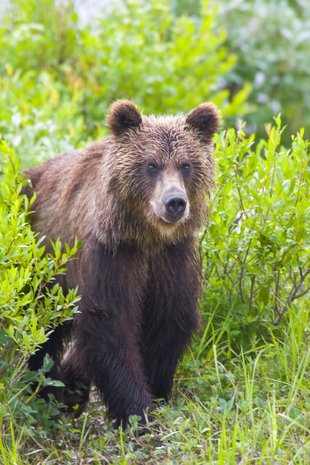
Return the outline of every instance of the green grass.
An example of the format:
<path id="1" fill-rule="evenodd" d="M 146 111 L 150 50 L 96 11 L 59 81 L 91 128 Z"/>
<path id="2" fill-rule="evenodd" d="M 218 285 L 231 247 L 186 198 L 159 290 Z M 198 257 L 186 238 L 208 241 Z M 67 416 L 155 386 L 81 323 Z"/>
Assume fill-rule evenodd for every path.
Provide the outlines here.
<path id="1" fill-rule="evenodd" d="M 37 425 L 35 429 L 12 424 L 10 433 L 0 440 L 0 448 L 3 465 L 101 464 L 210 464 L 225 465 L 242 464 L 303 465 L 308 464 L 310 428 L 308 413 L 310 407 L 308 370 L 309 364 L 309 353 L 304 323 L 309 317 L 309 308 L 303 308 L 300 316 L 291 311 L 287 315 L 280 339 L 270 331 L 270 341 L 245 353 L 233 353 L 228 360 L 225 346 L 209 345 L 198 357 L 199 339 L 195 341 L 193 349 L 187 353 L 177 373 L 173 397 L 170 403 L 158 408 L 155 419 L 143 436 L 136 425 L 126 431 L 112 429 L 111 424 L 104 419 L 104 409 L 94 394 L 87 412 L 77 420 L 62 416 L 49 432 Z"/>

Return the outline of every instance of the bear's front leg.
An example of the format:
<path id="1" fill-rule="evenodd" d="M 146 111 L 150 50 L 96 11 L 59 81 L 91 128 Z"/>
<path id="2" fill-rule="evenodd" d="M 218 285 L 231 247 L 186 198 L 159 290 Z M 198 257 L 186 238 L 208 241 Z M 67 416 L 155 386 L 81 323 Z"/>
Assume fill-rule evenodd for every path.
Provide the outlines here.
<path id="1" fill-rule="evenodd" d="M 108 409 L 109 417 L 116 420 L 116 425 L 128 426 L 129 415 L 139 415 L 144 423 L 145 414 L 152 409 L 152 399 L 144 375 L 141 360 L 136 341 L 130 339 L 134 334 L 134 328 L 129 324 L 118 329 L 118 319 L 111 320 L 97 314 L 89 315 L 84 314 L 80 315 L 75 334 L 75 351 L 77 355 L 79 368 L 97 388 Z"/>
<path id="2" fill-rule="evenodd" d="M 98 243 L 91 251 L 91 256 L 85 260 L 85 268 L 81 262 L 84 281 L 81 290 L 82 298 L 79 308 L 80 312 L 75 317 L 73 330 L 74 342 L 74 356 L 71 364 L 76 367 L 75 371 L 82 373 L 84 378 L 95 384 L 108 409 L 109 416 L 126 428 L 130 414 L 141 416 L 143 422 L 146 411 L 152 410 L 152 397 L 145 377 L 140 346 L 141 312 L 143 289 L 146 278 L 146 267 L 143 256 L 138 253 L 135 249 L 123 246 L 115 253 L 111 252 Z"/>
<path id="3" fill-rule="evenodd" d="M 200 320 L 198 309 L 198 300 L 200 288 L 200 263 L 192 240 L 187 240 L 183 243 L 169 246 L 163 250 L 151 261 L 151 274 L 147 294 L 145 299 L 142 338 L 145 373 L 152 392 L 155 397 L 167 399 L 171 393 L 174 375 L 177 364 L 189 342 L 194 331 L 198 329 Z"/>

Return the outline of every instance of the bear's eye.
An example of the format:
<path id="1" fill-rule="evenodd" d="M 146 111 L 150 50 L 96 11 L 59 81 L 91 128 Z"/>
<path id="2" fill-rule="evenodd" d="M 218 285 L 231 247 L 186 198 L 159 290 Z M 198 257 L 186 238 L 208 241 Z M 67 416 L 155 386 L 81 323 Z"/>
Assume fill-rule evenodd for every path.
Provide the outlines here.
<path id="1" fill-rule="evenodd" d="M 185 162 L 181 164 L 180 169 L 183 174 L 189 174 L 191 170 L 191 164 L 187 162 Z"/>
<path id="2" fill-rule="evenodd" d="M 154 162 L 150 162 L 149 164 L 148 162 L 147 169 L 148 173 L 153 175 L 157 173 L 159 169 L 158 165 Z"/>

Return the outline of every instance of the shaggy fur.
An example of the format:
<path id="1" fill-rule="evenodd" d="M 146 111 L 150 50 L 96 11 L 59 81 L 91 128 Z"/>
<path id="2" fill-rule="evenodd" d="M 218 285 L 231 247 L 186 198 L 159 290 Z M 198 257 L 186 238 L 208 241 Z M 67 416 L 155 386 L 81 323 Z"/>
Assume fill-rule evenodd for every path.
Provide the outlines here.
<path id="1" fill-rule="evenodd" d="M 199 323 L 198 302 L 200 286 L 200 270 L 195 237 L 197 230 L 208 214 L 207 198 L 213 183 L 212 137 L 219 125 L 219 115 L 213 104 L 201 104 L 187 116 L 143 117 L 131 101 L 117 101 L 111 107 L 108 119 L 111 136 L 81 151 L 63 154 L 26 173 L 32 184 L 25 189 L 29 196 L 36 192 L 32 221 L 35 230 L 54 241 L 59 237 L 63 243 L 72 243 L 76 237 L 83 242 L 77 257 L 69 263 L 66 276 L 61 284 L 67 289 L 78 286 L 81 300 L 71 328 L 69 324 L 56 329 L 47 344 L 31 358 L 30 365 L 34 370 L 41 367 L 45 353 L 49 353 L 55 361 L 52 375 L 65 382 L 66 388 L 55 392 L 56 396 L 71 408 L 79 402 L 79 413 L 87 401 L 91 384 L 95 385 L 107 407 L 110 416 L 126 426 L 130 415 L 141 415 L 153 409 L 152 398 L 169 398 L 176 365 Z M 171 197 L 184 199 L 186 210 L 173 218 L 165 206 Z M 64 339 L 72 331 L 72 343 L 64 356 Z"/>

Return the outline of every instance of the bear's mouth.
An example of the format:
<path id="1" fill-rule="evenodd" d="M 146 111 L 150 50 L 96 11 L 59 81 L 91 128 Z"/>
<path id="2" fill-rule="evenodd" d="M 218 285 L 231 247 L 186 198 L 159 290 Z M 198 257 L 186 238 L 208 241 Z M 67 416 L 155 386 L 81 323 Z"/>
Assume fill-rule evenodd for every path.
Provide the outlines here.
<path id="1" fill-rule="evenodd" d="M 175 226 L 173 225 L 177 225 L 179 223 L 184 222 L 185 218 L 184 218 L 183 214 L 178 218 L 168 218 L 164 216 L 159 216 L 159 219 L 165 223 L 165 224 Z"/>
<path id="2" fill-rule="evenodd" d="M 171 216 L 165 212 L 161 212 L 157 213 L 155 210 L 154 213 L 153 219 L 160 224 L 160 225 L 169 229 L 171 229 L 187 221 L 190 215 L 189 212 L 189 208 L 187 208 L 183 213 L 177 216 L 175 215 Z"/>

